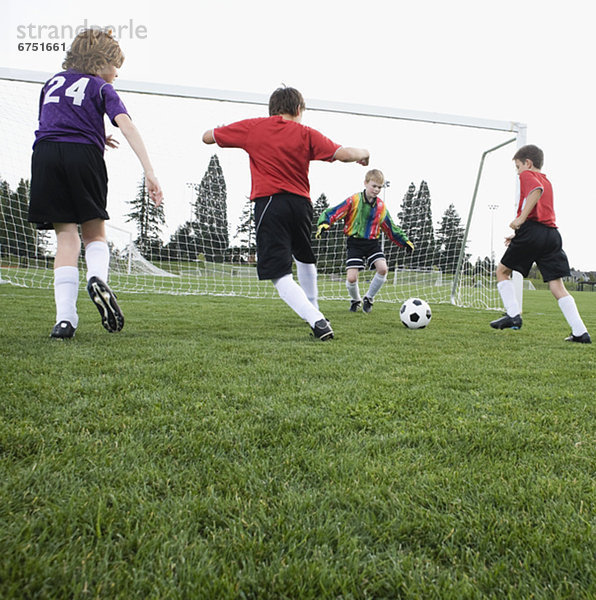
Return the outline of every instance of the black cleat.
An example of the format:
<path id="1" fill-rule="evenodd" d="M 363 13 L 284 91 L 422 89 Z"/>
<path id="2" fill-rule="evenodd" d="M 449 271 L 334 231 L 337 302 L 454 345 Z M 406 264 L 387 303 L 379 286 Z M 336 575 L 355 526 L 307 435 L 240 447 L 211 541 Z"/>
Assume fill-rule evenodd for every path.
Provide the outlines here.
<path id="1" fill-rule="evenodd" d="M 589 344 L 593 342 L 591 342 L 591 338 L 588 332 L 587 331 L 580 336 L 576 336 L 572 334 L 569 337 L 565 338 L 565 341 L 572 342 Z"/>
<path id="2" fill-rule="evenodd" d="M 116 300 L 116 297 L 107 284 L 97 277 L 93 276 L 88 280 L 87 289 L 90 297 L 97 307 L 101 315 L 103 327 L 109 332 L 118 332 L 123 328 L 124 322 L 124 317 L 120 308 Z"/>
<path id="3" fill-rule="evenodd" d="M 358 311 L 360 307 L 361 301 L 357 301 L 353 300 L 351 302 L 350 309 L 349 307 L 350 312 L 356 312 Z"/>
<path id="4" fill-rule="evenodd" d="M 325 319 L 320 319 L 322 320 L 317 321 L 313 327 L 311 327 L 313 334 L 315 338 L 321 341 L 326 341 L 334 338 L 334 333 L 329 322 Z"/>
<path id="5" fill-rule="evenodd" d="M 522 325 L 522 319 L 520 314 L 512 317 L 506 314 L 501 318 L 490 322 L 490 327 L 497 329 L 504 329 L 509 328 L 517 330 L 521 329 Z"/>
<path id="6" fill-rule="evenodd" d="M 74 337 L 76 329 L 69 321 L 63 320 L 56 324 L 53 328 L 51 332 L 50 337 L 56 339 L 70 339 Z"/>
<path id="7" fill-rule="evenodd" d="M 363 299 L 363 307 L 362 305 L 363 312 L 368 313 L 372 311 L 373 304 L 373 300 L 365 296 Z"/>

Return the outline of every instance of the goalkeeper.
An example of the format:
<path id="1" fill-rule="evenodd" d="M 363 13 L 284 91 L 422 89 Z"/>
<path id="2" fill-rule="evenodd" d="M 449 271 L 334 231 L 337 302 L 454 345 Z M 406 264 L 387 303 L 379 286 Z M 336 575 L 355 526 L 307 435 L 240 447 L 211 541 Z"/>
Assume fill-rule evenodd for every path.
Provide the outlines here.
<path id="1" fill-rule="evenodd" d="M 357 312 L 361 305 L 365 313 L 371 312 L 375 296 L 386 281 L 388 270 L 387 262 L 382 250 L 379 238 L 382 230 L 395 245 L 405 248 L 408 253 L 413 252 L 414 246 L 402 229 L 394 224 L 383 200 L 377 197 L 384 185 L 384 175 L 380 170 L 374 169 L 366 173 L 364 190 L 353 195 L 337 206 L 326 209 L 319 217 L 316 238 L 320 239 L 322 234 L 339 219 L 344 218 L 344 232 L 347 236 L 347 276 L 346 285 L 351 299 L 350 312 Z M 359 273 L 367 266 L 376 271 L 365 297 L 361 299 L 358 282 Z"/>

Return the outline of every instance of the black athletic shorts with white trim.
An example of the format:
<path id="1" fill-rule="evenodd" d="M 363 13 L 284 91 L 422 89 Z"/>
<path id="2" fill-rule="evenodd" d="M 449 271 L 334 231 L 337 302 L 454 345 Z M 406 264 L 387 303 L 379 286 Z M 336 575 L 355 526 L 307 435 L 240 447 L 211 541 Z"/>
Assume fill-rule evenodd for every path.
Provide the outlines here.
<path id="1" fill-rule="evenodd" d="M 501 263 L 509 269 L 520 272 L 523 276 L 527 276 L 534 262 L 536 263 L 541 273 L 544 283 L 571 275 L 568 259 L 562 248 L 562 239 L 557 228 L 549 227 L 535 221 L 526 221 L 516 232 L 502 258 Z"/>
<path id="2" fill-rule="evenodd" d="M 271 196 L 255 199 L 254 214 L 256 230 L 257 254 L 257 272 L 259 280 L 276 279 L 286 275 L 292 273 L 293 258 L 301 262 L 312 264 L 316 262 L 311 243 L 311 234 L 313 210 L 311 201 L 304 197 L 289 193 L 279 193 Z"/>
<path id="3" fill-rule="evenodd" d="M 365 239 L 352 237 L 348 237 L 347 242 L 347 254 L 346 269 L 353 269 L 364 270 L 367 264 L 370 271 L 376 267 L 374 265 L 377 260 L 385 258 L 379 239 Z"/>
<path id="4" fill-rule="evenodd" d="M 106 210 L 108 177 L 103 155 L 95 145 L 78 143 L 42 141 L 35 145 L 32 157 L 32 172 L 28 220 L 37 224 L 38 229 L 53 229 L 53 223 L 83 223 L 92 219 L 110 219 Z"/>

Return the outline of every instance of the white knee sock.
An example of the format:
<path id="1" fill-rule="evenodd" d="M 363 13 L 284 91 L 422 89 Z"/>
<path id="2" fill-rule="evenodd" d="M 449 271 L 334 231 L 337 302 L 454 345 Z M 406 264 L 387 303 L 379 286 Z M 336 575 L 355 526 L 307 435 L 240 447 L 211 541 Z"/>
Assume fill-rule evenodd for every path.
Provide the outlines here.
<path id="1" fill-rule="evenodd" d="M 315 264 L 305 263 L 295 260 L 297 269 L 297 273 L 298 283 L 305 293 L 312 305 L 317 309 L 319 308 L 318 303 L 317 269 Z"/>
<path id="2" fill-rule="evenodd" d="M 69 266 L 58 267 L 54 271 L 54 293 L 56 309 L 56 324 L 64 320 L 68 321 L 76 328 L 78 325 L 78 316 L 76 306 L 78 293 L 79 275 L 77 267 Z"/>
<path id="3" fill-rule="evenodd" d="M 313 326 L 319 320 L 324 319 L 324 315 L 317 309 L 315 308 L 306 295 L 304 291 L 293 278 L 292 275 L 288 274 L 280 278 L 272 280 L 282 300 L 303 319 Z"/>
<path id="4" fill-rule="evenodd" d="M 373 299 L 383 285 L 386 281 L 387 277 L 379 275 L 380 274 L 376 272 L 370 284 L 369 289 L 366 295 L 368 298 Z"/>
<path id="5" fill-rule="evenodd" d="M 361 301 L 361 297 L 360 294 L 358 281 L 352 282 L 346 281 L 346 287 L 350 296 L 351 300 L 356 301 Z"/>
<path id="6" fill-rule="evenodd" d="M 109 253 L 109 248 L 106 242 L 100 241 L 89 242 L 85 248 L 85 259 L 87 267 L 87 272 L 86 277 L 88 281 L 92 276 L 96 276 L 107 284 L 108 279 L 109 263 L 110 254 Z"/>
<path id="7" fill-rule="evenodd" d="M 503 302 L 505 310 L 510 317 L 513 317 L 521 313 L 515 292 L 515 288 L 512 280 L 508 279 L 500 282 L 496 285 Z"/>
<path id="8" fill-rule="evenodd" d="M 558 299 L 558 304 L 564 316 L 571 328 L 573 336 L 580 336 L 587 332 L 587 329 L 580 316 L 573 296 L 568 295 Z"/>

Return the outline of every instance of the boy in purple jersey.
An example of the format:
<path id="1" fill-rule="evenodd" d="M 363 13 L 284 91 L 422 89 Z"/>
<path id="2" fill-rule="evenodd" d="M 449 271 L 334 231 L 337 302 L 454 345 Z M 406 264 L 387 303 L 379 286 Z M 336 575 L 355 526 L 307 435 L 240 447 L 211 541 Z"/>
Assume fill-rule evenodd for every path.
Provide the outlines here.
<path id="1" fill-rule="evenodd" d="M 75 38 L 62 65 L 63 71 L 51 78 L 42 89 L 39 108 L 39 127 L 35 134 L 32 159 L 32 172 L 28 220 L 42 229 L 55 229 L 57 246 L 54 262 L 54 291 L 56 307 L 56 322 L 50 337 L 60 339 L 73 338 L 78 324 L 77 301 L 79 280 L 78 261 L 82 238 L 87 268 L 87 291 L 100 312 L 104 328 L 110 332 L 121 331 L 125 319 L 108 284 L 109 252 L 105 230 L 107 194 L 107 174 L 103 155 L 106 145 L 117 149 L 118 141 L 105 134 L 104 115 L 108 115 L 112 123 L 120 129 L 143 166 L 147 188 L 151 199 L 159 206 L 163 196 L 141 136 L 111 84 L 118 75 L 117 70 L 123 64 L 124 56 L 116 40 L 108 32 L 93 28 L 82 32 Z"/>

